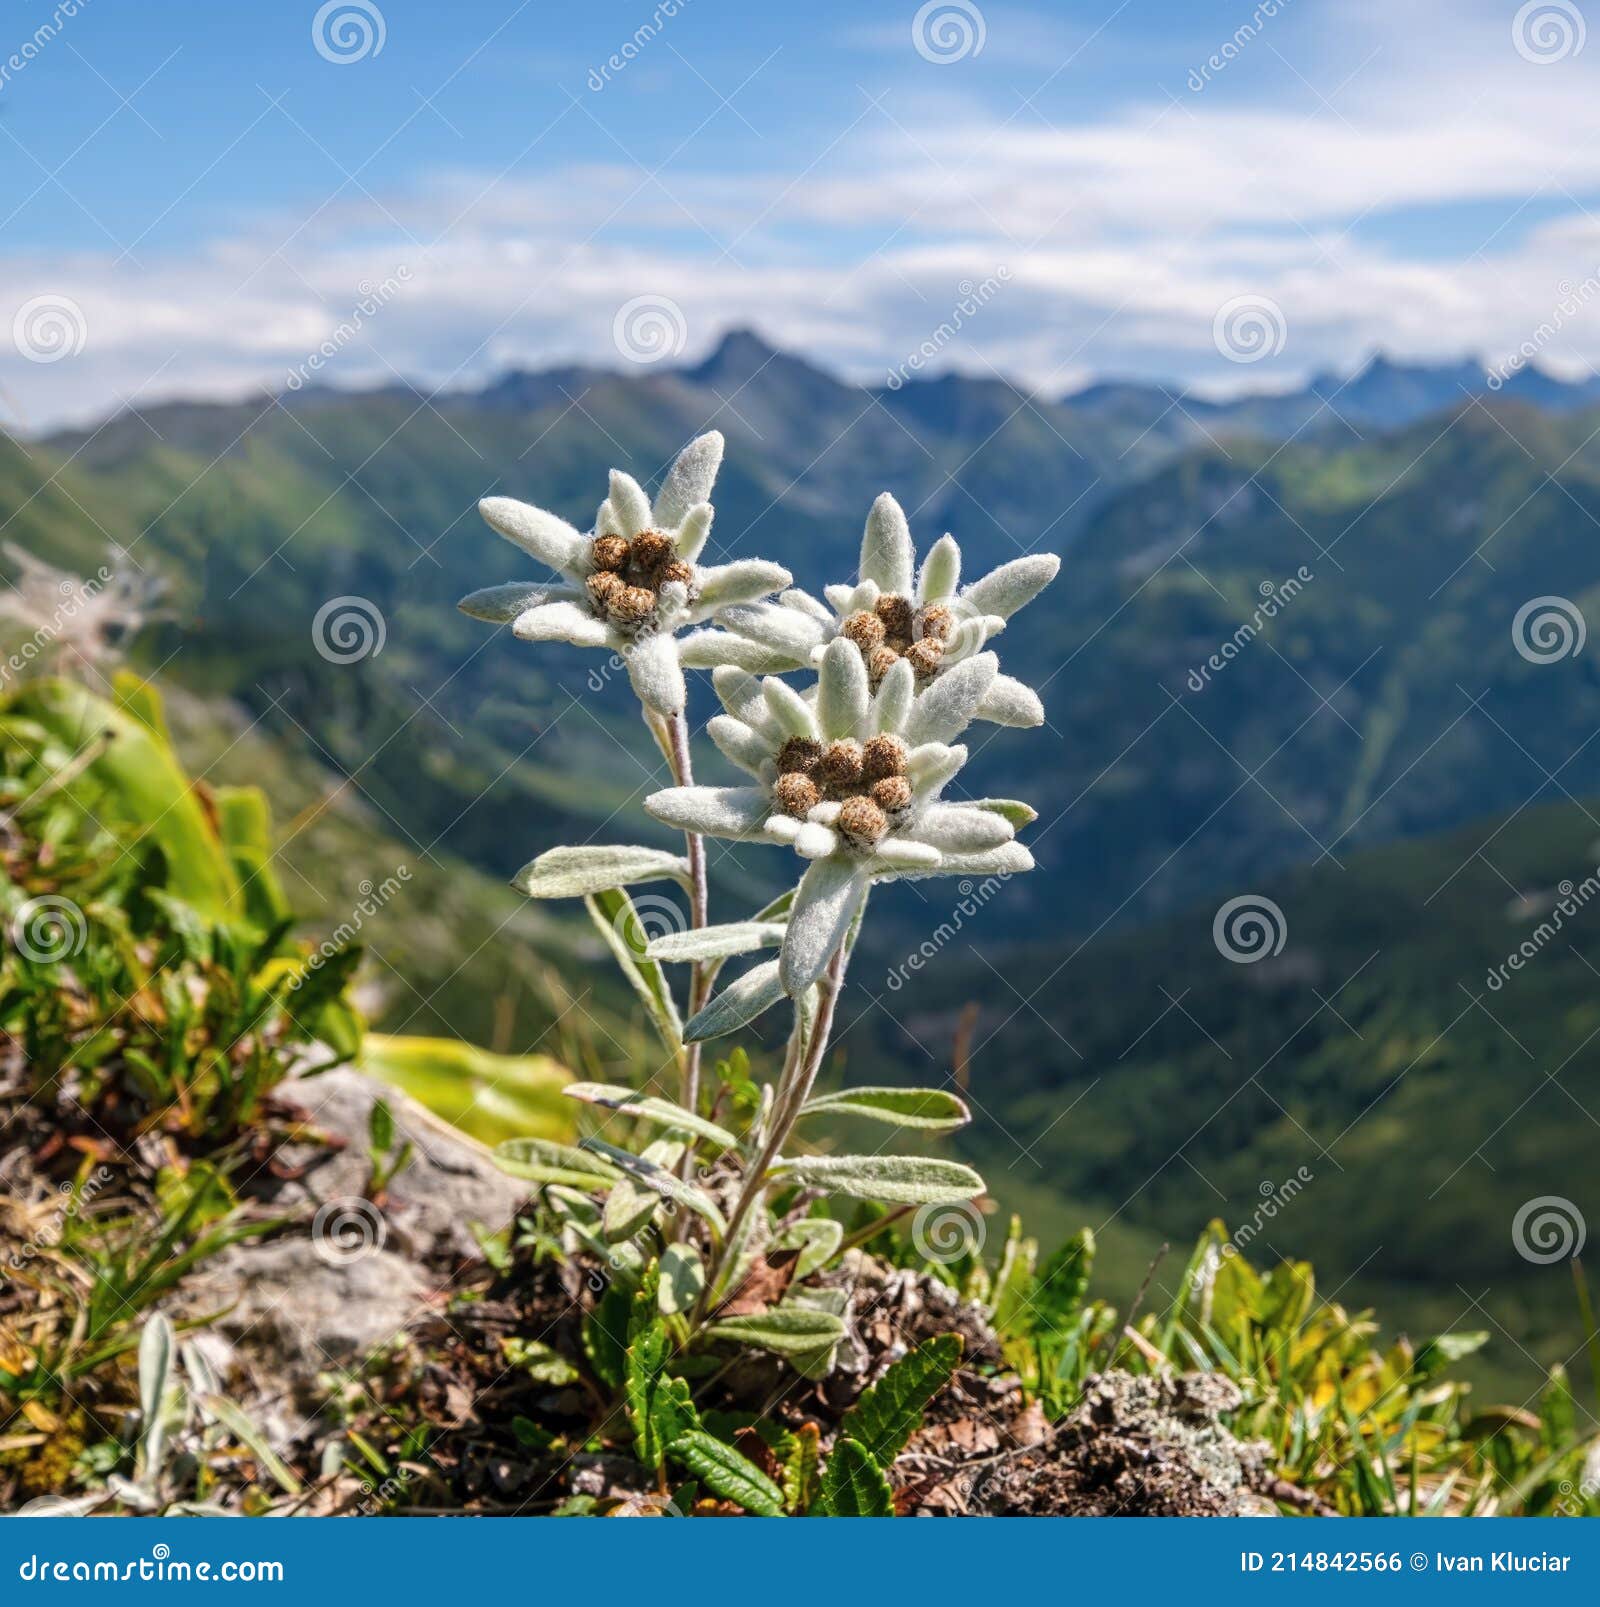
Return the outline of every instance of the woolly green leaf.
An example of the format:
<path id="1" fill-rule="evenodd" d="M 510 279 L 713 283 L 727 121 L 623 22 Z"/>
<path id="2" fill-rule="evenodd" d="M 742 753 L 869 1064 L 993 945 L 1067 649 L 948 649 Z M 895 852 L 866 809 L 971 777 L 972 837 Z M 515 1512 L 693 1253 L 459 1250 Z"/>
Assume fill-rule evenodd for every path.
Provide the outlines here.
<path id="1" fill-rule="evenodd" d="M 753 1021 L 785 995 L 779 972 L 779 961 L 773 960 L 758 965 L 732 981 L 687 1023 L 684 1031 L 685 1041 L 693 1043 L 725 1035 Z"/>
<path id="2" fill-rule="evenodd" d="M 842 1224 L 831 1218 L 807 1218 L 792 1223 L 778 1234 L 773 1242 L 776 1249 L 800 1249 L 794 1272 L 795 1282 L 801 1281 L 830 1262 L 843 1242 L 844 1232 Z"/>
<path id="3" fill-rule="evenodd" d="M 681 1436 L 669 1446 L 670 1454 L 715 1495 L 734 1502 L 756 1517 L 777 1517 L 783 1515 L 783 1493 L 763 1472 L 734 1449 L 702 1431 L 694 1431 Z"/>
<path id="4" fill-rule="evenodd" d="M 564 846 L 547 851 L 518 872 L 511 884 L 529 897 L 545 899 L 587 896 L 631 884 L 671 879 L 688 886 L 690 877 L 687 859 L 653 848 L 638 846 Z"/>
<path id="5" fill-rule="evenodd" d="M 289 1495 L 299 1495 L 302 1487 L 298 1479 L 273 1450 L 262 1432 L 235 1403 L 220 1395 L 207 1394 L 199 1397 L 199 1404 L 203 1410 L 221 1424 L 247 1447 L 262 1471 L 273 1479 Z"/>
<path id="6" fill-rule="evenodd" d="M 790 1306 L 783 1306 L 762 1313 L 725 1318 L 710 1324 L 706 1331 L 708 1336 L 764 1350 L 789 1358 L 811 1356 L 837 1342 L 844 1334 L 844 1321 L 833 1313 Z"/>
<path id="7" fill-rule="evenodd" d="M 726 1222 L 715 1202 L 701 1190 L 679 1178 L 666 1168 L 596 1139 L 582 1140 L 582 1149 L 602 1156 L 617 1168 L 648 1188 L 694 1212 L 708 1222 L 719 1237 L 726 1232 Z"/>
<path id="8" fill-rule="evenodd" d="M 691 962 L 713 959 L 722 959 L 781 943 L 785 928 L 781 922 L 752 920 L 669 933 L 651 941 L 646 950 L 648 957 L 664 963 Z"/>
<path id="9" fill-rule="evenodd" d="M 809 1156 L 782 1160 L 772 1167 L 772 1176 L 819 1188 L 826 1192 L 882 1202 L 912 1204 L 954 1203 L 978 1197 L 986 1190 L 982 1177 L 967 1166 L 944 1160 L 888 1155 L 884 1156 Z"/>
<path id="10" fill-rule="evenodd" d="M 803 1116 L 826 1115 L 863 1118 L 897 1126 L 939 1131 L 954 1130 L 970 1121 L 970 1112 L 965 1102 L 953 1094 L 942 1090 L 886 1087 L 859 1087 L 822 1095 L 807 1102 L 799 1113 Z"/>
<path id="11" fill-rule="evenodd" d="M 699 1251 L 693 1244 L 679 1242 L 670 1246 L 663 1252 L 660 1262 L 659 1306 L 664 1315 L 686 1314 L 693 1309 L 705 1285 L 706 1269 Z"/>
<path id="12" fill-rule="evenodd" d="M 736 1147 L 739 1139 L 730 1131 L 666 1099 L 641 1093 L 622 1085 L 581 1082 L 568 1085 L 563 1091 L 568 1097 L 640 1118 L 707 1140 L 723 1151 Z"/>
<path id="13" fill-rule="evenodd" d="M 619 888 L 594 893 L 584 899 L 587 911 L 630 984 L 642 1000 L 654 1026 L 669 1053 L 675 1054 L 682 1048 L 682 1026 L 673 996 L 661 965 L 646 954 L 647 935 L 629 895 Z"/>
<path id="14" fill-rule="evenodd" d="M 631 1239 L 644 1228 L 661 1206 L 661 1197 L 657 1191 L 639 1184 L 624 1175 L 612 1188 L 606 1199 L 601 1221 L 602 1237 L 611 1244 Z M 643 1159 L 668 1171 L 676 1169 L 687 1147 L 682 1142 L 658 1139 L 643 1150 Z"/>
<path id="15" fill-rule="evenodd" d="M 963 806 L 995 814 L 1008 822 L 1017 830 L 1032 824 L 1038 817 L 1037 812 L 1032 806 L 1021 800 L 998 798 L 965 800 Z"/>
<path id="16" fill-rule="evenodd" d="M 559 1183 L 590 1191 L 616 1183 L 619 1172 L 598 1157 L 571 1146 L 537 1138 L 511 1139 L 497 1146 L 494 1153 L 497 1164 L 510 1175 L 544 1183 Z"/>
<path id="17" fill-rule="evenodd" d="M 963 1340 L 957 1333 L 931 1337 L 891 1366 L 877 1382 L 864 1391 L 840 1422 L 839 1437 L 855 1441 L 884 1467 L 891 1465 L 921 1424 L 925 1407 L 950 1379 L 963 1353 Z"/>
<path id="18" fill-rule="evenodd" d="M 824 1515 L 839 1517 L 892 1517 L 894 1513 L 892 1489 L 883 1470 L 869 1452 L 855 1440 L 842 1437 L 835 1441 L 821 1485 L 820 1504 Z"/>

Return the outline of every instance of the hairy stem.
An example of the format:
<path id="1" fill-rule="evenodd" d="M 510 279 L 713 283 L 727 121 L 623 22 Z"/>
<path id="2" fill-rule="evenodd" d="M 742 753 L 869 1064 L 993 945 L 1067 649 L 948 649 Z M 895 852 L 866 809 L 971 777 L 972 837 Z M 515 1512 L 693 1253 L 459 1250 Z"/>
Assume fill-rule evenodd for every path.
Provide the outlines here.
<path id="1" fill-rule="evenodd" d="M 699 833 L 685 833 L 691 880 L 690 911 L 692 928 L 701 929 L 708 925 L 708 886 L 704 839 Z M 669 736 L 673 758 L 672 767 L 678 786 L 689 786 L 694 783 L 686 717 L 680 713 L 669 721 Z M 681 1104 L 690 1111 L 698 1110 L 701 1044 L 686 1045 L 683 1067 Z M 691 1017 L 705 1005 L 710 979 L 706 962 L 697 961 L 691 964 L 688 999 L 688 1013 Z"/>

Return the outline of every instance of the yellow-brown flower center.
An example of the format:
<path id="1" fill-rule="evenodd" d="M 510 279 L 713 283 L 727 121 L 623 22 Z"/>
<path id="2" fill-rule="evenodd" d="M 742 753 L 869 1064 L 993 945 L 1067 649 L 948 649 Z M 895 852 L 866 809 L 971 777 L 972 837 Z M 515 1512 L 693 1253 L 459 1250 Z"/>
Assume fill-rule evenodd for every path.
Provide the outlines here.
<path id="1" fill-rule="evenodd" d="M 623 628 L 635 630 L 649 622 L 657 613 L 662 589 L 670 583 L 682 584 L 693 598 L 694 569 L 679 559 L 671 538 L 662 532 L 647 530 L 630 539 L 610 534 L 595 538 L 590 549 L 593 568 L 584 585 L 595 614 Z"/>
<path id="2" fill-rule="evenodd" d="M 840 802 L 837 829 L 856 849 L 870 849 L 909 814 L 913 799 L 912 787 L 904 772 L 908 752 L 901 738 L 884 733 L 861 743 L 849 739 L 823 744 L 807 737 L 790 737 L 778 754 L 779 776 L 773 788 L 775 803 L 784 813 L 803 820 L 820 801 Z"/>
<path id="3" fill-rule="evenodd" d="M 953 626 L 952 611 L 944 604 L 931 604 L 919 610 L 909 598 L 895 594 L 880 595 L 872 611 L 860 610 L 848 616 L 840 625 L 840 633 L 858 647 L 865 660 L 873 690 L 902 658 L 910 663 L 919 682 L 929 681 L 939 671 Z"/>

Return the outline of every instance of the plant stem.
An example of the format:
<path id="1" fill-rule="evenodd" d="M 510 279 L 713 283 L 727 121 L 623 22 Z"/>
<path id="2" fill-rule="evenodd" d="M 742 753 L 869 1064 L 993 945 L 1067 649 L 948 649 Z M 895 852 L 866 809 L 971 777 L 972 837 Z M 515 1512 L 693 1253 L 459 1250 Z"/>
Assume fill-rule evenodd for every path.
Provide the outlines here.
<path id="1" fill-rule="evenodd" d="M 690 919 L 692 929 L 703 929 L 708 923 L 708 887 L 704 838 L 698 833 L 686 832 L 685 837 L 690 873 Z M 667 739 L 664 746 L 676 784 L 685 787 L 693 785 L 692 763 L 686 716 L 681 712 L 665 722 Z M 681 1066 L 680 1104 L 691 1112 L 698 1109 L 701 1054 L 700 1043 L 685 1045 Z M 705 1005 L 710 977 L 705 961 L 696 961 L 690 967 L 687 1013 L 690 1018 Z"/>
<path id="2" fill-rule="evenodd" d="M 708 1298 L 725 1271 L 725 1259 L 733 1253 L 741 1223 L 765 1187 L 767 1170 L 781 1150 L 815 1081 L 827 1049 L 837 999 L 842 987 L 848 950 L 848 937 L 844 938 L 832 957 L 819 986 L 819 1005 L 810 1040 L 802 1057 L 787 1062 L 770 1121 L 766 1139 L 747 1176 L 730 1218 L 721 1253 L 705 1284 Z M 796 1001 L 796 1034 L 799 1032 L 800 1004 Z"/>

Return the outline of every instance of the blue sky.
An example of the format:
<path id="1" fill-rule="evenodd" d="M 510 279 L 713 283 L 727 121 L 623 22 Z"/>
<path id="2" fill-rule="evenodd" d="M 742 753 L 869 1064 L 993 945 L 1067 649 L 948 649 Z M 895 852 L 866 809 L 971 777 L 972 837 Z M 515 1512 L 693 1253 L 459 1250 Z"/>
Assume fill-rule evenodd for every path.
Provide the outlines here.
<path id="1" fill-rule="evenodd" d="M 1237 4 L 808 4 L 804 9 L 698 0 L 605 4 L 340 0 L 321 21 L 315 0 L 236 8 L 135 0 L 46 0 L 7 11 L 0 41 L 0 385 L 9 414 L 31 428 L 179 393 L 238 394 L 305 376 L 362 384 L 403 374 L 448 387 L 476 383 L 502 366 L 579 358 L 613 366 L 694 358 L 735 322 L 864 379 L 948 367 L 1008 374 L 1056 394 L 1103 373 L 1174 377 L 1210 390 L 1289 386 L 1320 367 L 1350 367 L 1376 345 L 1415 357 L 1502 356 L 1531 341 L 1548 366 L 1583 373 L 1600 355 L 1600 150 L 1591 136 L 1600 54 L 1575 0 L 1519 5 L 1467 0 L 1253 0 Z"/>

